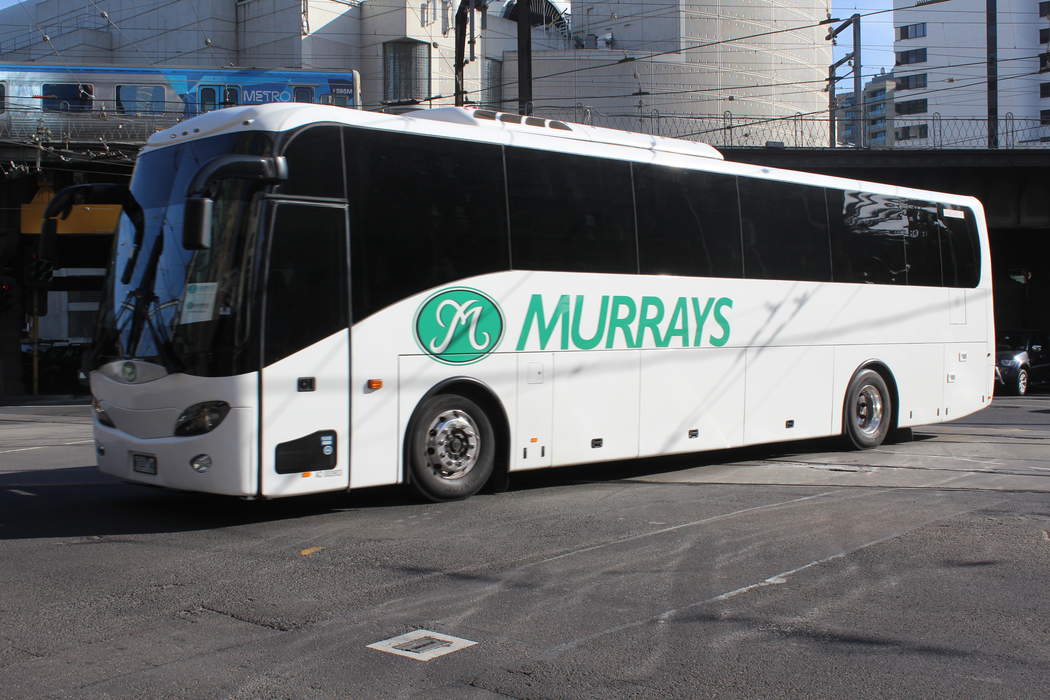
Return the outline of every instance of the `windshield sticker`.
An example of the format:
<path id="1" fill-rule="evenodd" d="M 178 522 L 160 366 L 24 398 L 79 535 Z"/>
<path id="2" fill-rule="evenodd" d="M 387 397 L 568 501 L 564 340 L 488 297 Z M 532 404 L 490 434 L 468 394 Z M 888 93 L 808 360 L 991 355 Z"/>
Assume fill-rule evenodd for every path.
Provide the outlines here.
<path id="1" fill-rule="evenodd" d="M 206 282 L 202 283 L 189 283 L 186 288 L 182 306 L 179 324 L 188 324 L 209 321 L 213 320 L 218 283 L 214 282 Z"/>

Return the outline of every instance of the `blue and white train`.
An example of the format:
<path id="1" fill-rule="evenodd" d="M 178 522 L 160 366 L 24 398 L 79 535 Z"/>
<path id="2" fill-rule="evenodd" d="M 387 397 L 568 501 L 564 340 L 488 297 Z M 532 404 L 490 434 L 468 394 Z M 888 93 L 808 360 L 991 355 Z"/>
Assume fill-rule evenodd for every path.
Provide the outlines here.
<path id="1" fill-rule="evenodd" d="M 155 66 L 145 67 L 37 65 L 33 64 L 0 65 L 0 138 L 81 141 L 111 140 L 115 142 L 144 141 L 149 135 L 178 121 L 224 107 L 280 102 L 317 103 L 360 108 L 360 77 L 356 70 L 348 72 Z"/>

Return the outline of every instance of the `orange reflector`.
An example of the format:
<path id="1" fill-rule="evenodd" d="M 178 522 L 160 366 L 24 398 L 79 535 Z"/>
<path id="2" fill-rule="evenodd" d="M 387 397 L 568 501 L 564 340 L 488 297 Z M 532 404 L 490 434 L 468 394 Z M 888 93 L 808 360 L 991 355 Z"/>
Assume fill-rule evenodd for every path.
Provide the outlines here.
<path id="1" fill-rule="evenodd" d="M 532 437 L 530 440 L 531 443 L 536 443 L 538 442 L 538 438 L 536 437 Z"/>
<path id="2" fill-rule="evenodd" d="M 312 472 L 304 472 L 301 475 L 303 478 L 312 476 Z"/>
<path id="3" fill-rule="evenodd" d="M 367 382 L 367 388 L 371 390 L 377 390 L 383 388 L 383 380 L 379 379 L 368 379 Z"/>

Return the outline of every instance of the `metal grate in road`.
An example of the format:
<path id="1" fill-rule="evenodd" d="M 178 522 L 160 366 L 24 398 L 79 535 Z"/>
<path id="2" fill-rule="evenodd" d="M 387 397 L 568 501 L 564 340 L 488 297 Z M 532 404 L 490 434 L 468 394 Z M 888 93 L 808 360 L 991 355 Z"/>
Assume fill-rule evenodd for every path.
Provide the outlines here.
<path id="1" fill-rule="evenodd" d="M 408 633 L 367 645 L 368 648 L 422 661 L 428 661 L 475 645 L 479 642 L 426 630 L 416 630 Z"/>

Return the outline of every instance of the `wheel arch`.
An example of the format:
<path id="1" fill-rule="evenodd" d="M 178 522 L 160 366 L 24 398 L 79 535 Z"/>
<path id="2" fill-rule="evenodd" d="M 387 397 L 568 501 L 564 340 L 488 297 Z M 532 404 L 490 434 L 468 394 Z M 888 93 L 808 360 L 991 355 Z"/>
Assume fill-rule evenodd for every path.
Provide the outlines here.
<path id="1" fill-rule="evenodd" d="M 898 387 L 893 372 L 886 363 L 877 359 L 868 359 L 855 368 L 846 384 L 846 391 L 842 400 L 844 405 L 848 398 L 849 387 L 854 377 L 861 372 L 869 369 L 878 373 L 885 382 L 890 393 L 891 403 L 891 419 L 890 430 L 899 428 L 900 404 Z M 845 429 L 846 414 L 844 410 L 843 417 L 843 429 Z"/>
<path id="2" fill-rule="evenodd" d="M 497 484 L 504 480 L 509 472 L 510 452 L 510 434 L 509 419 L 503 404 L 489 386 L 480 380 L 467 376 L 458 376 L 444 379 L 433 386 L 420 397 L 407 424 L 405 433 L 402 437 L 403 449 L 402 479 L 404 483 L 411 484 L 411 471 L 409 464 L 410 437 L 415 426 L 420 405 L 433 396 L 444 394 L 457 394 L 465 397 L 476 403 L 486 412 L 495 433 L 497 445 L 492 473 L 487 484 Z"/>

